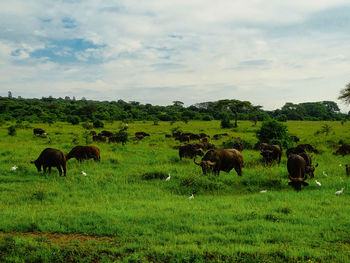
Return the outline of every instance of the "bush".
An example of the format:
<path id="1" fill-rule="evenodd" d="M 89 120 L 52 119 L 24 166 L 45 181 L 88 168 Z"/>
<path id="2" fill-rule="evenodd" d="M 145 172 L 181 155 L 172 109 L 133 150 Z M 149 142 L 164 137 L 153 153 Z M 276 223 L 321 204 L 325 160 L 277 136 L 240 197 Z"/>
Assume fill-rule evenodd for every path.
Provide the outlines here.
<path id="1" fill-rule="evenodd" d="M 124 145 L 128 140 L 128 132 L 127 134 L 126 129 L 121 129 L 120 131 L 114 134 L 114 138 L 115 137 L 117 142 L 121 142 Z"/>
<path id="2" fill-rule="evenodd" d="M 278 144 L 282 146 L 287 147 L 291 144 L 291 140 L 288 134 L 288 130 L 287 126 L 274 120 L 270 120 L 270 121 L 263 122 L 261 129 L 257 131 L 256 136 L 260 142 L 273 143 Z"/>
<path id="3" fill-rule="evenodd" d="M 204 121 L 209 121 L 213 120 L 213 117 L 211 115 L 207 114 L 203 116 L 202 119 Z"/>
<path id="4" fill-rule="evenodd" d="M 72 125 L 76 125 L 79 124 L 80 120 L 80 118 L 78 116 L 74 115 L 75 116 L 70 116 L 68 119 L 68 123 L 69 121 Z"/>
<path id="5" fill-rule="evenodd" d="M 233 126 L 233 125 L 230 121 L 230 119 L 228 115 L 225 115 L 221 120 L 221 128 L 232 128 Z"/>
<path id="6" fill-rule="evenodd" d="M 286 115 L 285 114 L 281 114 L 277 116 L 276 119 L 278 121 L 282 122 L 286 122 L 288 119 Z"/>
<path id="7" fill-rule="evenodd" d="M 15 126 L 12 126 L 8 127 L 8 135 L 13 136 L 17 135 L 16 134 L 16 127 Z"/>
<path id="8" fill-rule="evenodd" d="M 104 123 L 100 120 L 96 119 L 98 120 L 94 120 L 93 123 L 93 127 L 96 128 L 103 128 L 104 127 Z"/>

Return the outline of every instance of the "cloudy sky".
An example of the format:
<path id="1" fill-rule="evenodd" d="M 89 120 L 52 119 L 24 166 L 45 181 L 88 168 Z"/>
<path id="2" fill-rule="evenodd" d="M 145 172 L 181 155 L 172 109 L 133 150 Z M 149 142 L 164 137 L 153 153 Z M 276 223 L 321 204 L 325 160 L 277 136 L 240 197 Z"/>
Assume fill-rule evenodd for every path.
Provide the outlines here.
<path id="1" fill-rule="evenodd" d="M 350 109 L 337 100 L 340 91 L 350 80 L 350 4 L 348 0 L 298 0 L 294 1 L 272 0 L 267 1 L 259 0 L 114 0 L 12 0 L 0 2 L 0 96 L 7 96 L 7 91 L 11 89 L 13 96 L 32 97 L 52 96 L 57 97 L 74 96 L 79 99 L 84 96 L 88 99 L 136 101 L 161 105 L 168 105 L 177 100 L 183 101 L 186 106 L 199 102 L 210 101 L 227 98 L 231 99 L 248 100 L 267 109 L 281 108 L 286 101 L 295 103 L 311 101 L 334 100 L 345 112 Z"/>

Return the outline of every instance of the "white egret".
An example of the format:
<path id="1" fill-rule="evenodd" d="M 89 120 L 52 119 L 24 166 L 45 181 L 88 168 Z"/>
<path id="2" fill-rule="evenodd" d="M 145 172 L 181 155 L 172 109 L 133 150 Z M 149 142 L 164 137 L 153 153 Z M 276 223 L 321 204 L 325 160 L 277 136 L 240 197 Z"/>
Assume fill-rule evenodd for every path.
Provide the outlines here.
<path id="1" fill-rule="evenodd" d="M 194 199 L 194 195 L 192 194 L 189 198 L 189 200 L 193 200 Z"/>
<path id="2" fill-rule="evenodd" d="M 345 188 L 340 188 L 342 189 L 334 193 L 337 195 L 339 195 L 343 193 L 344 189 Z"/>
<path id="3" fill-rule="evenodd" d="M 171 177 L 169 173 L 168 176 L 165 180 L 168 181 L 170 181 Z"/>

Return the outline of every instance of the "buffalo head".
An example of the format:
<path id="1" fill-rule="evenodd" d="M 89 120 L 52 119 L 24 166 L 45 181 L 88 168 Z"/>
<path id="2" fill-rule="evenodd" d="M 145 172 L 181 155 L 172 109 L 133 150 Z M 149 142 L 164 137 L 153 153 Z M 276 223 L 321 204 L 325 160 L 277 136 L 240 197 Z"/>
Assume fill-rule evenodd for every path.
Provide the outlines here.
<path id="1" fill-rule="evenodd" d="M 41 165 L 37 160 L 35 161 L 30 161 L 30 163 L 35 164 L 36 168 L 37 168 L 38 172 L 41 172 Z"/>
<path id="2" fill-rule="evenodd" d="M 311 178 L 314 178 L 314 172 L 316 167 L 318 167 L 318 162 L 315 166 L 309 165 L 311 166 L 306 166 L 305 169 L 305 173 L 310 175 Z"/>
<path id="3" fill-rule="evenodd" d="M 203 174 L 207 174 L 207 173 L 212 171 L 214 168 L 216 164 L 216 162 L 212 162 L 208 160 L 204 161 L 199 162 L 201 163 L 196 162 L 195 158 L 193 159 L 195 164 L 198 165 L 202 167 Z"/>

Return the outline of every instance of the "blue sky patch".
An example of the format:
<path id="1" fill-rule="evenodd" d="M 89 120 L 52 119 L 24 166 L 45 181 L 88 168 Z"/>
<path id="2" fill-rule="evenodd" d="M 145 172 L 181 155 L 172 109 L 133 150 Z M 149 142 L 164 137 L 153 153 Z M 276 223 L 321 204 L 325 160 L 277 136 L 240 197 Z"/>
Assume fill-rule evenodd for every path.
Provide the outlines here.
<path id="1" fill-rule="evenodd" d="M 76 54 L 84 52 L 88 49 L 98 49 L 104 47 L 101 45 L 96 45 L 90 41 L 82 39 L 72 39 L 68 40 L 50 40 L 43 49 L 39 49 L 35 51 L 30 53 L 31 56 L 35 58 L 46 58 L 54 62 L 58 63 L 62 63 L 79 62 L 79 60 L 76 56 Z M 103 58 L 89 57 L 87 62 L 99 62 Z"/>

